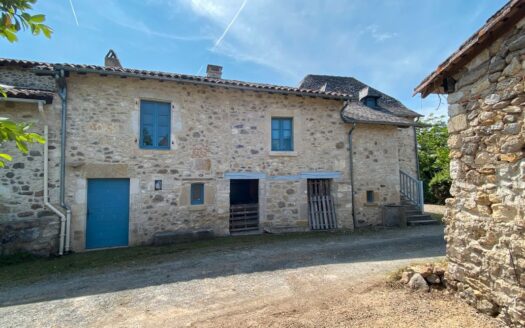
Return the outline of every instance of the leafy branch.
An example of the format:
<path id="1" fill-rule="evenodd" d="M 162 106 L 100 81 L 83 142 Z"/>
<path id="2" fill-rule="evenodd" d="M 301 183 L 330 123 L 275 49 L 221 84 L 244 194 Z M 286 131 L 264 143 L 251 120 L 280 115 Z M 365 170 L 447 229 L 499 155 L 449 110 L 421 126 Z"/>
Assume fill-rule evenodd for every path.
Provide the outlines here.
<path id="1" fill-rule="evenodd" d="M 18 41 L 17 33 L 22 30 L 30 30 L 33 35 L 39 35 L 41 32 L 45 37 L 50 38 L 53 31 L 50 27 L 44 24 L 45 19 L 45 15 L 41 14 L 32 15 L 26 11 L 32 10 L 32 6 L 36 3 L 36 0 L 0 0 L 0 36 L 5 38 L 12 43 Z"/>
<path id="2" fill-rule="evenodd" d="M 4 142 L 15 142 L 16 146 L 20 152 L 24 154 L 28 154 L 28 144 L 32 143 L 36 143 L 45 144 L 45 139 L 37 133 L 28 132 L 32 125 L 32 124 L 21 122 L 23 123 L 16 123 L 4 117 L 0 117 L 0 145 L 3 145 Z M 5 161 L 12 161 L 12 156 L 5 153 L 0 152 L 0 168 L 5 166 Z"/>
<path id="3" fill-rule="evenodd" d="M 27 12 L 32 10 L 36 0 L 0 0 L 0 38 L 4 38 L 11 43 L 18 41 L 17 33 L 23 30 L 30 30 L 33 35 L 38 35 L 42 34 L 49 39 L 53 31 L 50 27 L 44 24 L 46 15 L 38 14 L 33 15 Z M 23 122 L 17 123 L 10 120 L 8 118 L 0 117 L 0 149 L 3 149 L 6 142 L 14 142 L 18 150 L 24 154 L 28 154 L 28 144 L 36 143 L 45 144 L 45 139 L 37 133 L 27 131 L 31 128 L 32 124 Z M 12 161 L 12 156 L 0 151 L 0 168 L 4 167 L 7 161 Z M 0 97 L 7 97 L 6 91 L 0 86 Z"/>

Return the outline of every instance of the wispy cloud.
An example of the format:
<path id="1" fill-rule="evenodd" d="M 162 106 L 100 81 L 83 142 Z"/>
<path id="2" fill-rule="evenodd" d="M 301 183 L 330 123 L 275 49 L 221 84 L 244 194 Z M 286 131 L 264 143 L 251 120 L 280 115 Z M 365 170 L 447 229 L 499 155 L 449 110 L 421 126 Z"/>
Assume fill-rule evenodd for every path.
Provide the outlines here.
<path id="1" fill-rule="evenodd" d="M 75 20 L 77 26 L 79 26 L 79 24 L 78 20 L 72 0 L 69 0 L 69 2 L 73 16 Z"/>
<path id="2" fill-rule="evenodd" d="M 380 31 L 379 26 L 377 25 L 368 25 L 365 30 L 369 33 L 372 38 L 379 42 L 381 42 L 398 36 L 398 34 L 394 32 L 388 32 Z"/>
<path id="3" fill-rule="evenodd" d="M 100 11 L 100 15 L 111 21 L 113 23 L 122 27 L 152 36 L 164 38 L 179 41 L 192 41 L 213 40 L 212 36 L 202 35 L 181 35 L 157 31 L 151 28 L 144 22 L 125 11 L 115 3 L 109 0 L 103 7 L 103 10 Z"/>

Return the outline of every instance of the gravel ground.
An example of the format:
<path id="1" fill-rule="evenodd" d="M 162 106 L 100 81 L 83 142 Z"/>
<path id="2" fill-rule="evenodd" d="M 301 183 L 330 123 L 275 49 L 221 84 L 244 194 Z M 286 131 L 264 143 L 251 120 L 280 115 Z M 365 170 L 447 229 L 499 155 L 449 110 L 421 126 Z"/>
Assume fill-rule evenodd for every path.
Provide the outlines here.
<path id="1" fill-rule="evenodd" d="M 464 327 L 496 327 L 496 322 L 491 318 L 476 314 L 471 308 L 440 292 L 422 295 L 384 285 L 385 274 L 412 262 L 427 261 L 444 255 L 443 226 L 426 226 L 402 230 L 392 229 L 358 235 L 337 235 L 327 240 L 311 238 L 209 252 L 195 252 L 145 265 L 130 264 L 123 268 L 79 274 L 60 279 L 51 279 L 27 285 L 0 288 L 0 327 L 182 327 L 186 326 L 219 327 Z"/>

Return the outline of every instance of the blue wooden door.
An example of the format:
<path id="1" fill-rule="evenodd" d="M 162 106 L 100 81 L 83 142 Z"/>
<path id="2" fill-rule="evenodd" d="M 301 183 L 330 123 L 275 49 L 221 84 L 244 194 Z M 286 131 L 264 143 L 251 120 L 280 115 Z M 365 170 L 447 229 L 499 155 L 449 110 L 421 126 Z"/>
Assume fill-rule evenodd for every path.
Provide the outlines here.
<path id="1" fill-rule="evenodd" d="M 86 230 L 86 248 L 90 249 L 97 248 L 124 246 L 128 246 L 129 214 L 129 179 L 88 179 L 88 193 L 87 198 L 88 206 Z"/>

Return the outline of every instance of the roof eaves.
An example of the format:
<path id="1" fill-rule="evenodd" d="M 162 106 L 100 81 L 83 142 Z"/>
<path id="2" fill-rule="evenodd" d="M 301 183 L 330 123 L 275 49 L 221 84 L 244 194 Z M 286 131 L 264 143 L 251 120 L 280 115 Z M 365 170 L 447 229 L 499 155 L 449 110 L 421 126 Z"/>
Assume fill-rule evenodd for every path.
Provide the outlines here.
<path id="1" fill-rule="evenodd" d="M 281 94 L 291 94 L 301 96 L 340 100 L 347 100 L 352 98 L 351 95 L 335 92 L 322 92 L 314 90 L 296 88 L 276 85 L 262 84 L 230 80 L 218 79 L 213 79 L 205 77 L 172 73 L 153 71 L 123 68 L 106 67 L 91 65 L 56 64 L 51 67 L 47 66 L 41 66 L 35 67 L 35 71 L 42 73 L 54 70 L 62 70 L 83 73 L 92 73 L 106 75 L 114 75 L 119 76 L 134 77 L 142 79 L 149 79 L 173 81 L 184 83 L 198 84 L 217 87 L 218 86 L 229 88 L 251 91 Z"/>
<path id="2" fill-rule="evenodd" d="M 507 4 L 487 20 L 487 22 L 468 39 L 453 53 L 444 61 L 414 89 L 414 95 L 421 92 L 422 98 L 433 92 L 442 93 L 435 90 L 441 86 L 443 78 L 452 74 L 465 63 L 478 53 L 488 43 L 495 38 L 499 37 L 505 31 L 525 15 L 525 0 L 510 0 Z"/>
<path id="3" fill-rule="evenodd" d="M 15 99 L 24 99 L 39 100 L 43 101 L 47 104 L 52 103 L 54 95 L 53 91 L 35 89 L 23 88 L 18 88 L 10 86 L 6 86 L 2 85 L 2 89 L 3 88 L 7 98 L 2 98 L 0 95 L 0 100 L 5 100 L 3 99 L 9 100 L 10 98 Z"/>
<path id="4" fill-rule="evenodd" d="M 350 118 L 345 116 L 344 119 L 345 123 L 357 123 L 361 124 L 382 125 L 404 126 L 403 127 L 417 126 L 418 124 L 414 122 L 415 123 L 405 122 L 392 122 L 386 121 L 370 120 L 366 120 Z"/>

